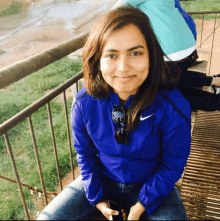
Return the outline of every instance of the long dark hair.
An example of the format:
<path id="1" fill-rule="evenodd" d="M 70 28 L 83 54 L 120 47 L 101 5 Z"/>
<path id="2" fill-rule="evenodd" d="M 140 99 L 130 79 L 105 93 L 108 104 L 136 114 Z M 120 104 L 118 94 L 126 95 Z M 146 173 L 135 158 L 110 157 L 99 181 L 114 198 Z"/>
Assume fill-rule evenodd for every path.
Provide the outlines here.
<path id="1" fill-rule="evenodd" d="M 158 91 L 163 90 L 171 89 L 176 86 L 177 80 L 169 70 L 163 58 L 164 54 L 159 44 L 155 34 L 150 24 L 149 18 L 143 12 L 136 8 L 128 6 L 122 6 L 111 11 L 103 17 L 96 23 L 91 32 L 83 49 L 83 72 L 87 93 L 98 99 L 103 99 L 108 97 L 111 88 L 105 81 L 100 70 L 100 59 L 105 44 L 110 34 L 119 29 L 130 24 L 136 25 L 145 37 L 149 52 L 149 59 L 150 65 L 148 77 L 139 88 L 138 91 L 134 97 L 130 106 L 127 111 L 127 127 L 129 130 L 137 128 L 138 122 L 136 120 L 138 112 L 151 105 L 157 95 Z"/>

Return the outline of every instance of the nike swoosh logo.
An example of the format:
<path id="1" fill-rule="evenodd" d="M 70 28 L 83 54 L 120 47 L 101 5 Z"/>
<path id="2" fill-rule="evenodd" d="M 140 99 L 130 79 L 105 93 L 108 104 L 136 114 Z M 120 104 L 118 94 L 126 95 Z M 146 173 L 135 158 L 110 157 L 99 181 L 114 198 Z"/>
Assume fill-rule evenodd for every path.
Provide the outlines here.
<path id="1" fill-rule="evenodd" d="M 151 115 L 144 117 L 143 118 L 141 114 L 140 120 L 142 121 L 151 117 L 154 113 L 153 113 Z"/>

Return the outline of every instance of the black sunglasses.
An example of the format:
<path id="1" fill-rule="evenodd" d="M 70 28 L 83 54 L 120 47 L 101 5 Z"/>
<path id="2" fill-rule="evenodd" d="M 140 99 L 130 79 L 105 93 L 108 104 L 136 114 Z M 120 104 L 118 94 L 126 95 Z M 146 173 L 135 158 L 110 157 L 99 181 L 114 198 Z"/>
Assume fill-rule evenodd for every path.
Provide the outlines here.
<path id="1" fill-rule="evenodd" d="M 114 108 L 112 112 L 112 118 L 115 123 L 118 123 L 122 126 L 116 130 L 115 133 L 115 139 L 118 143 L 127 144 L 128 144 L 128 133 L 125 128 L 125 112 L 123 107 L 118 107 L 115 105 L 114 104 Z"/>

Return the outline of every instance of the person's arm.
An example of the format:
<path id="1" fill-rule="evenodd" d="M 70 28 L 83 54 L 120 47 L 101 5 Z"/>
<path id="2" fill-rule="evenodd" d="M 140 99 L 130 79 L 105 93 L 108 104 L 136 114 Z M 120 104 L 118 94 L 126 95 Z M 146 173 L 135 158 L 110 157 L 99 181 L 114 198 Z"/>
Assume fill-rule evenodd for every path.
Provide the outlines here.
<path id="1" fill-rule="evenodd" d="M 79 102 L 75 102 L 72 108 L 71 115 L 72 126 L 73 132 L 73 137 L 74 145 L 77 155 L 78 164 L 80 168 L 82 177 L 85 184 L 84 184 L 86 196 L 90 203 L 95 206 L 98 203 L 104 199 L 104 189 L 102 177 L 99 166 L 99 162 L 97 150 L 93 142 L 88 133 L 85 125 L 83 113 L 82 108 Z"/>
<path id="2" fill-rule="evenodd" d="M 164 109 L 162 115 L 163 119 L 160 124 L 161 136 L 161 147 L 162 149 L 160 166 L 157 171 L 151 178 L 147 180 L 140 191 L 138 199 L 149 215 L 152 213 L 163 200 L 173 189 L 175 184 L 181 176 L 184 170 L 190 150 L 191 135 L 190 122 L 191 122 L 190 115 L 190 106 L 186 103 L 188 110 L 187 120 L 180 114 L 169 104 L 163 107 Z"/>
<path id="3" fill-rule="evenodd" d="M 119 215 L 118 211 L 110 209 L 104 192 L 104 187 L 103 182 L 102 175 L 100 171 L 97 149 L 94 144 L 88 133 L 85 125 L 83 113 L 81 105 L 76 100 L 72 107 L 71 115 L 71 119 L 73 132 L 73 137 L 74 145 L 77 155 L 77 160 L 81 171 L 82 179 L 85 183 L 84 185 L 85 189 L 85 193 L 87 198 L 89 202 L 102 212 L 105 217 L 110 220 L 111 215 Z M 123 220 L 126 220 L 126 215 L 123 209 L 122 210 Z"/>

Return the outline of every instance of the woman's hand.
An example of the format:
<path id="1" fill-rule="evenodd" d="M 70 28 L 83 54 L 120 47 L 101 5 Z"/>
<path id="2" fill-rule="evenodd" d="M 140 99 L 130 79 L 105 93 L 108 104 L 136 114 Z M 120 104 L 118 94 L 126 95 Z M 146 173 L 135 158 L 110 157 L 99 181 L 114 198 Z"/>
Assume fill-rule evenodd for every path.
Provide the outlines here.
<path id="1" fill-rule="evenodd" d="M 145 208 L 140 204 L 142 203 L 138 202 L 133 206 L 131 208 L 128 216 L 128 220 L 139 220 L 140 218 L 140 217 L 145 210 Z"/>
<path id="2" fill-rule="evenodd" d="M 96 206 L 98 210 L 99 209 L 102 213 L 108 220 L 112 220 L 112 216 L 115 215 L 119 215 L 119 212 L 115 210 L 112 210 L 109 206 L 107 201 L 101 201 L 103 202 L 99 202 Z M 123 220 L 126 220 L 126 214 L 122 208 L 121 213 L 122 211 Z"/>

